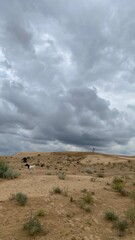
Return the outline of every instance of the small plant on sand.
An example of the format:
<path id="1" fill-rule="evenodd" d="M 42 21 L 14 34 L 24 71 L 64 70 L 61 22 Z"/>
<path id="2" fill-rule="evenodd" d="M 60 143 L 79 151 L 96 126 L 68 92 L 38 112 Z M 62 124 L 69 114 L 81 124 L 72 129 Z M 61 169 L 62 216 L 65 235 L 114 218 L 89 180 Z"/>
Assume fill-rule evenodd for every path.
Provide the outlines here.
<path id="1" fill-rule="evenodd" d="M 61 180 L 65 180 L 66 176 L 65 172 L 59 172 L 58 174 L 58 178 Z"/>
<path id="2" fill-rule="evenodd" d="M 12 179 L 17 178 L 20 174 L 20 173 L 9 166 L 7 162 L 3 161 L 0 161 L 0 178 Z"/>
<path id="3" fill-rule="evenodd" d="M 67 198 L 68 194 L 68 187 L 64 187 L 64 189 L 62 191 L 63 196 L 66 196 Z"/>
<path id="4" fill-rule="evenodd" d="M 128 224 L 126 220 L 119 220 L 114 223 L 114 227 L 118 230 L 118 235 L 120 236 L 124 235 L 126 228 L 127 230 Z"/>
<path id="5" fill-rule="evenodd" d="M 110 221 L 115 221 L 119 218 L 118 217 L 114 212 L 115 211 L 110 211 L 112 210 L 108 211 L 105 213 L 105 218 Z"/>
<path id="6" fill-rule="evenodd" d="M 102 178 L 104 178 L 104 173 L 102 172 L 98 172 L 97 175 L 97 177 Z"/>
<path id="7" fill-rule="evenodd" d="M 84 196 L 81 198 L 80 203 L 80 207 L 87 212 L 91 212 L 91 205 L 93 205 L 94 201 L 92 194 L 90 192 L 86 192 Z"/>
<path id="8" fill-rule="evenodd" d="M 131 220 L 131 222 L 134 226 L 135 222 L 135 206 L 130 208 L 125 212 L 126 217 L 130 222 Z"/>
<path id="9" fill-rule="evenodd" d="M 131 192 L 130 196 L 135 202 L 135 191 L 133 191 L 134 192 Z"/>
<path id="10" fill-rule="evenodd" d="M 41 224 L 39 219 L 36 217 L 32 216 L 27 219 L 25 221 L 23 225 L 23 230 L 24 230 L 29 234 L 27 235 L 33 236 L 38 234 L 43 233 L 43 228 Z"/>
<path id="11" fill-rule="evenodd" d="M 123 180 L 119 177 L 115 177 L 113 180 L 113 189 L 118 192 L 121 192 L 123 189 L 124 185 Z"/>
<path id="12" fill-rule="evenodd" d="M 19 204 L 20 206 L 24 206 L 26 204 L 27 200 L 28 199 L 26 195 L 21 192 L 17 192 L 19 193 L 13 194 L 11 195 L 10 200 L 16 200 Z"/>
<path id="13" fill-rule="evenodd" d="M 62 190 L 58 187 L 54 187 L 53 189 L 53 193 L 56 194 L 62 194 Z"/>
<path id="14" fill-rule="evenodd" d="M 82 197 L 82 201 L 85 203 L 89 204 L 93 204 L 94 202 L 92 194 L 90 192 L 86 192 L 86 194 Z"/>
<path id="15" fill-rule="evenodd" d="M 40 217 L 46 216 L 45 215 L 45 213 L 43 209 L 39 209 L 35 214 L 35 216 Z"/>
<path id="16" fill-rule="evenodd" d="M 91 169 L 90 168 L 86 168 L 84 171 L 88 174 L 92 174 L 93 173 Z"/>

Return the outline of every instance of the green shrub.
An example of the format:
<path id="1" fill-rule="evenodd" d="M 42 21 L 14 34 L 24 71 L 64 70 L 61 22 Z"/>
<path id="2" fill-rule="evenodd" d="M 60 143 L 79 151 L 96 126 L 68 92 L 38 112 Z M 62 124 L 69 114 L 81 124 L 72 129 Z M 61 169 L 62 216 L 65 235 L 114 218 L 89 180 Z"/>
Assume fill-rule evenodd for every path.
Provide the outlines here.
<path id="1" fill-rule="evenodd" d="M 89 204 L 93 204 L 94 201 L 91 193 L 90 192 L 86 192 L 86 193 L 82 198 L 82 202 Z"/>
<path id="2" fill-rule="evenodd" d="M 126 190 L 122 188 L 120 191 L 120 194 L 123 196 L 128 196 L 129 194 Z"/>
<path id="3" fill-rule="evenodd" d="M 91 207 L 89 205 L 82 202 L 80 205 L 80 207 L 84 210 L 89 213 L 91 212 Z"/>
<path id="4" fill-rule="evenodd" d="M 120 192 L 123 190 L 124 185 L 123 180 L 119 177 L 115 177 L 113 180 L 113 187 L 115 191 Z"/>
<path id="5" fill-rule="evenodd" d="M 84 171 L 88 174 L 92 174 L 93 173 L 91 169 L 90 168 L 86 168 Z"/>
<path id="6" fill-rule="evenodd" d="M 97 177 L 102 178 L 104 177 L 104 173 L 103 172 L 99 172 L 97 175 Z"/>
<path id="7" fill-rule="evenodd" d="M 127 219 L 129 219 L 134 226 L 135 220 L 135 206 L 130 208 L 125 212 L 125 214 Z"/>
<path id="8" fill-rule="evenodd" d="M 35 216 L 40 217 L 46 216 L 45 215 L 45 213 L 43 209 L 39 209 L 36 213 Z"/>
<path id="9" fill-rule="evenodd" d="M 112 221 L 116 221 L 118 218 L 116 214 L 112 211 L 107 211 L 105 214 L 105 218 L 108 220 Z"/>
<path id="10" fill-rule="evenodd" d="M 31 216 L 31 217 L 28 218 L 23 225 L 23 230 L 24 230 L 29 234 L 27 235 L 33 236 L 39 234 L 43 232 L 43 229 L 41 224 L 38 218 L 36 217 Z"/>
<path id="11" fill-rule="evenodd" d="M 11 168 L 7 168 L 9 169 L 5 172 L 5 178 L 8 179 L 12 179 L 17 178 L 20 174 L 18 171 Z"/>
<path id="12" fill-rule="evenodd" d="M 26 195 L 21 192 L 20 192 L 16 194 L 15 197 L 16 201 L 20 204 L 18 205 L 24 206 L 26 204 L 27 200 L 28 199 Z"/>
<path id="13" fill-rule="evenodd" d="M 61 180 L 65 180 L 66 175 L 65 172 L 59 172 L 58 174 L 58 178 Z"/>
<path id="14" fill-rule="evenodd" d="M 132 192 L 131 192 L 130 196 L 134 201 L 135 199 L 135 191 L 134 191 Z"/>
<path id="15" fill-rule="evenodd" d="M 54 187 L 56 188 L 53 188 L 53 193 L 56 194 L 62 194 L 62 190 L 58 187 Z"/>
<path id="16" fill-rule="evenodd" d="M 0 178 L 12 179 L 17 178 L 20 174 L 20 173 L 9 166 L 7 162 L 3 161 L 0 161 Z"/>
<path id="17" fill-rule="evenodd" d="M 115 222 L 114 227 L 119 231 L 119 235 L 123 235 L 123 234 L 127 228 L 128 226 L 128 224 L 126 220 L 120 220 L 122 221 L 119 220 Z"/>
<path id="18" fill-rule="evenodd" d="M 81 199 L 79 202 L 81 208 L 87 212 L 91 212 L 91 205 L 93 205 L 94 201 L 92 194 L 89 192 L 85 192 L 85 194 Z"/>
<path id="19" fill-rule="evenodd" d="M 0 178 L 5 178 L 5 174 L 8 169 L 8 165 L 7 162 L 1 161 L 0 162 Z"/>

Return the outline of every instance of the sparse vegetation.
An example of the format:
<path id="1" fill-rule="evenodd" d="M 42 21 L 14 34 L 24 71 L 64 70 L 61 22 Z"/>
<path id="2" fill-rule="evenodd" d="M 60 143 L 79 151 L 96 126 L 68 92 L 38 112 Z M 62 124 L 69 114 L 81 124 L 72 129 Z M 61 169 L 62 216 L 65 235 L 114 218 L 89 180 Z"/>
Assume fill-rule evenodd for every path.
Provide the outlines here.
<path id="1" fill-rule="evenodd" d="M 58 174 L 58 178 L 61 180 L 65 180 L 66 176 L 66 173 L 64 172 L 59 172 Z"/>
<path id="2" fill-rule="evenodd" d="M 94 201 L 92 194 L 89 192 L 85 192 L 84 196 L 81 198 L 80 203 L 80 207 L 87 212 L 91 212 L 91 206 L 93 205 Z"/>
<path id="3" fill-rule="evenodd" d="M 0 161 L 0 178 L 12 179 L 17 178 L 20 174 L 20 173 L 9 166 L 7 162 L 3 161 Z"/>
<path id="4" fill-rule="evenodd" d="M 27 235 L 33 236 L 38 234 L 43 233 L 43 228 L 41 224 L 39 219 L 36 217 L 32 216 L 27 219 L 25 221 L 23 225 L 23 230 L 24 230 L 29 234 Z"/>
<path id="5" fill-rule="evenodd" d="M 115 177 L 113 180 L 113 189 L 118 192 L 121 192 L 123 189 L 124 185 L 123 180 L 119 177 Z"/>
<path id="6" fill-rule="evenodd" d="M 28 164 L 34 164 L 38 162 L 37 170 L 35 175 L 30 175 L 21 160 L 24 154 L 6 158 L 2 155 L 0 159 L 12 166 L 16 169 L 21 169 L 21 178 L 13 181 L 1 180 L 0 197 L 1 207 L 0 222 L 4 220 L 1 231 L 1 239 L 8 239 L 10 233 L 12 238 L 19 239 L 25 238 L 34 239 L 47 238 L 43 235 L 47 233 L 46 227 L 49 231 L 48 239 L 83 239 L 93 237 L 102 239 L 108 239 L 119 238 L 117 235 L 121 236 L 125 234 L 128 235 L 123 239 L 134 239 L 135 233 L 135 184 L 135 173 L 129 171 L 131 164 L 134 170 L 135 157 L 132 157 L 132 163 L 126 162 L 127 166 L 125 164 L 126 156 L 122 157 L 118 155 L 117 160 L 114 156 L 98 155 L 99 159 L 94 155 L 87 153 L 86 158 L 78 162 L 78 158 L 74 153 L 57 153 L 57 156 L 53 153 L 42 154 L 37 157 L 37 153 L 32 153 Z M 28 197 L 31 196 L 28 203 L 23 203 L 24 199 L 22 191 L 29 193 Z M 16 193 L 19 189 L 20 193 L 12 195 L 12 203 L 5 199 L 12 193 Z M 49 169 L 45 169 L 41 168 L 41 162 L 45 162 L 45 166 L 49 166 Z M 111 170 L 111 164 L 116 160 L 116 165 Z M 22 232 L 19 231 L 20 221 L 22 218 L 21 224 Z M 69 155 L 73 154 L 73 158 Z M 50 196 L 48 193 L 50 188 Z M 125 163 L 118 163 L 122 161 Z M 46 175 L 52 175 L 47 177 Z"/>
<path id="7" fill-rule="evenodd" d="M 53 193 L 56 194 L 62 194 L 62 190 L 58 187 L 54 187 L 53 189 Z"/>
<path id="8" fill-rule="evenodd" d="M 133 191 L 134 192 L 131 192 L 130 196 L 135 202 L 135 191 Z"/>
<path id="9" fill-rule="evenodd" d="M 89 204 L 93 204 L 94 202 L 94 200 L 92 194 L 90 192 L 86 192 L 86 194 L 82 197 L 82 201 L 85 203 Z"/>
<path id="10" fill-rule="evenodd" d="M 126 217 L 130 222 L 131 220 L 131 222 L 134 226 L 135 222 L 135 206 L 130 208 L 125 212 Z"/>
<path id="11" fill-rule="evenodd" d="M 92 174 L 93 173 L 91 169 L 89 168 L 87 168 L 83 171 L 86 172 L 88 174 Z"/>
<path id="12" fill-rule="evenodd" d="M 114 223 L 114 227 L 117 229 L 120 236 L 123 235 L 128 226 L 128 224 L 126 220 L 118 220 Z"/>
<path id="13" fill-rule="evenodd" d="M 110 221 L 115 221 L 119 218 L 118 217 L 114 212 L 115 211 L 107 211 L 105 214 L 105 218 Z"/>
<path id="14" fill-rule="evenodd" d="M 104 173 L 102 172 L 98 172 L 97 175 L 97 177 L 102 178 L 104 177 Z"/>
<path id="15" fill-rule="evenodd" d="M 12 194 L 11 198 L 9 199 L 12 200 L 16 200 L 17 202 L 17 204 L 18 202 L 20 206 L 24 206 L 27 202 L 28 198 L 27 199 L 27 195 L 23 194 L 25 193 L 19 192 L 15 194 Z"/>
<path id="16" fill-rule="evenodd" d="M 40 217 L 46 216 L 45 215 L 45 213 L 43 209 L 39 209 L 35 214 L 35 216 Z"/>

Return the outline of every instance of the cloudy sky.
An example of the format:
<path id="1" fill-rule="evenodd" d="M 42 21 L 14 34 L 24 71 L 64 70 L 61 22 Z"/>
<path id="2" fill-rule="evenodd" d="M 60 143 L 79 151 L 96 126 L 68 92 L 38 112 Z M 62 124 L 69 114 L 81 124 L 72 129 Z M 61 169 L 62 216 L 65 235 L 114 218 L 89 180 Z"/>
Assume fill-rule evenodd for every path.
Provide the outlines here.
<path id="1" fill-rule="evenodd" d="M 8 155 L 23 151 L 90 151 L 94 146 L 96 150 L 100 152 L 135 155 L 135 37 L 135 1 L 131 0 L 14 0 L 0 0 L 0 155 Z"/>

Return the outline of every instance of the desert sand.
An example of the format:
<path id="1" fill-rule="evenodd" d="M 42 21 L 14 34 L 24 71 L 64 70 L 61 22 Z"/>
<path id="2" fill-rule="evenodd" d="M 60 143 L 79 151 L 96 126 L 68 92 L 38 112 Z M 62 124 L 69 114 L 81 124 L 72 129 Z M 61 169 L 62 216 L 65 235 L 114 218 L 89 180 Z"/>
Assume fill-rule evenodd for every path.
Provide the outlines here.
<path id="1" fill-rule="evenodd" d="M 20 176 L 18 178 L 10 180 L 4 179 L 0 179 L 0 240 L 26 240 L 30 239 L 49 240 L 114 240 L 118 239 L 131 240 L 135 240 L 135 230 L 133 225 L 129 221 L 129 226 L 121 238 L 119 232 L 111 225 L 113 224 L 105 219 L 105 212 L 111 209 L 117 214 L 120 219 L 125 219 L 125 211 L 130 207 L 134 206 L 135 200 L 130 197 L 130 193 L 135 192 L 135 157 L 103 154 L 87 152 L 54 152 L 50 153 L 32 152 L 25 152 L 23 153 L 19 153 L 14 156 L 1 156 L 0 159 L 8 162 L 12 167 L 20 172 Z M 40 220 L 46 232 L 33 237 L 28 236 L 26 232 L 22 230 L 22 226 L 26 218 L 36 213 L 40 209 L 44 210 L 45 216 L 41 217 Z M 94 203 L 90 206 L 91 210 L 90 212 L 86 211 L 80 207 L 80 201 L 88 191 L 92 194 Z M 122 178 L 124 182 L 124 189 L 127 194 L 125 196 L 114 190 L 112 186 L 113 179 L 118 176 Z M 12 195 L 17 193 L 21 192 L 27 195 L 28 201 L 25 206 L 21 206 L 16 202 L 11 200 Z M 28 164 L 36 164 L 36 170 L 30 172 L 23 162 L 20 161 L 25 157 L 28 157 Z M 61 194 L 54 194 L 52 190 L 58 187 L 64 192 Z M 64 172 L 64 179 L 60 179 L 60 174 Z"/>

